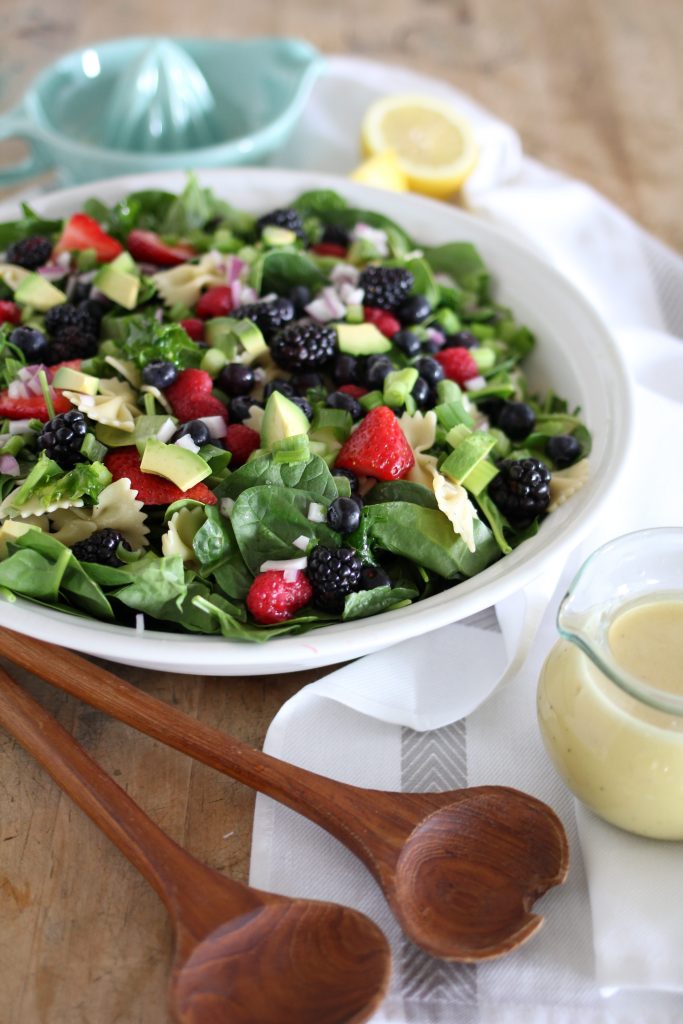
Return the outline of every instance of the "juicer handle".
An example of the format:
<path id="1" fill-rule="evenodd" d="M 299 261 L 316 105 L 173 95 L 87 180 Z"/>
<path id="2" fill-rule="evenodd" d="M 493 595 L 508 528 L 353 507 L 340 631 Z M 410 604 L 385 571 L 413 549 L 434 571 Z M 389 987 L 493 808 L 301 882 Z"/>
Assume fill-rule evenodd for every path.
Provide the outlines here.
<path id="1" fill-rule="evenodd" d="M 22 106 L 18 106 L 0 117 L 0 140 L 15 138 L 23 139 L 28 145 L 30 150 L 29 155 L 26 159 L 11 166 L 0 166 L 0 187 L 17 183 L 50 169 L 54 166 L 54 161 L 47 151 L 41 145 L 39 134 Z"/>

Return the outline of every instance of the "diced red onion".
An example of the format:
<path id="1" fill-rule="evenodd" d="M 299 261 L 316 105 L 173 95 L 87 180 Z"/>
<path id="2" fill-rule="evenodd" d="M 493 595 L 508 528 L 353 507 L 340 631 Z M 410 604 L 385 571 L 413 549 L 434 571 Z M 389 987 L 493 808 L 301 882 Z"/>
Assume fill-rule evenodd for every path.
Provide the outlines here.
<path id="1" fill-rule="evenodd" d="M 327 521 L 327 515 L 325 507 L 321 504 L 316 502 L 310 502 L 307 513 L 307 519 L 312 522 L 322 523 Z"/>
<path id="2" fill-rule="evenodd" d="M 25 385 L 28 392 L 33 395 L 38 395 L 42 394 L 42 387 L 40 381 L 34 377 L 27 381 Z"/>
<path id="3" fill-rule="evenodd" d="M 367 224 L 361 222 L 356 224 L 351 233 L 352 240 L 358 239 L 367 241 L 375 247 L 380 256 L 389 256 L 389 250 L 387 234 L 383 230 L 374 228 Z"/>
<path id="4" fill-rule="evenodd" d="M 168 442 L 176 430 L 176 425 L 173 420 L 169 417 L 161 426 L 155 435 L 158 440 L 164 443 Z"/>
<path id="5" fill-rule="evenodd" d="M 445 344 L 446 338 L 445 334 L 437 328 L 433 327 L 428 327 L 426 330 L 426 335 L 429 340 L 441 345 Z"/>
<path id="6" fill-rule="evenodd" d="M 339 288 L 339 294 L 342 301 L 347 305 L 362 305 L 364 297 L 364 289 L 355 287 L 349 282 L 343 282 Z"/>
<path id="7" fill-rule="evenodd" d="M 242 271 L 249 265 L 246 262 L 240 259 L 236 256 L 233 255 L 228 258 L 227 265 L 227 278 L 229 285 L 241 278 Z"/>
<path id="8" fill-rule="evenodd" d="M 219 505 L 221 514 L 228 518 L 231 514 L 235 504 L 235 500 L 228 497 L 225 497 L 220 500 L 220 505 Z"/>
<path id="9" fill-rule="evenodd" d="M 154 314 L 154 318 L 156 322 L 161 323 L 163 322 L 163 315 L 164 317 L 163 309 L 160 307 L 155 310 Z"/>
<path id="10" fill-rule="evenodd" d="M 29 398 L 29 393 L 27 387 L 21 380 L 15 379 L 8 384 L 8 397 L 11 399 Z"/>
<path id="11" fill-rule="evenodd" d="M 302 556 L 294 559 L 276 560 L 266 560 L 260 567 L 260 572 L 273 571 L 290 571 L 295 573 L 306 568 L 308 560 L 306 556 Z"/>
<path id="12" fill-rule="evenodd" d="M 486 386 L 486 381 L 484 377 L 480 375 L 468 379 L 465 383 L 464 386 L 466 390 L 477 390 Z"/>
<path id="13" fill-rule="evenodd" d="M 140 633 L 145 631 L 145 619 L 143 613 L 137 613 L 135 619 L 135 626 L 136 632 Z"/>
<path id="14" fill-rule="evenodd" d="M 13 455 L 0 455 L 0 474 L 16 477 L 20 474 L 20 470 L 18 462 Z"/>
<path id="15" fill-rule="evenodd" d="M 0 434 L 0 448 L 4 447 L 10 439 L 11 435 L 8 433 L 4 434 Z"/>
<path id="16" fill-rule="evenodd" d="M 56 257 L 55 261 L 60 267 L 65 268 L 69 268 L 71 264 L 71 254 L 67 251 L 61 253 Z"/>
<path id="17" fill-rule="evenodd" d="M 65 276 L 65 270 L 64 268 L 54 264 L 46 264 L 41 267 L 37 271 L 40 276 L 49 281 L 56 281 Z"/>
<path id="18" fill-rule="evenodd" d="M 224 417 L 220 416 L 205 416 L 196 418 L 206 425 L 212 439 L 220 439 L 226 436 L 227 432 L 227 423 Z"/>
<path id="19" fill-rule="evenodd" d="M 307 536 L 302 534 L 293 541 L 293 546 L 301 550 L 305 551 L 310 543 L 310 538 Z"/>
<path id="20" fill-rule="evenodd" d="M 195 443 L 190 434 L 185 434 L 178 439 L 174 444 L 187 450 L 196 453 L 200 450 L 200 446 Z"/>
<path id="21" fill-rule="evenodd" d="M 27 433 L 29 434 L 33 432 L 30 426 L 31 419 L 21 419 L 19 420 L 13 420 L 9 421 L 8 429 L 10 435 L 15 435 Z"/>
<path id="22" fill-rule="evenodd" d="M 344 283 L 349 283 L 355 286 L 359 280 L 360 272 L 358 268 L 350 264 L 344 263 L 337 263 L 330 274 L 330 279 L 332 283 L 338 286 Z"/>

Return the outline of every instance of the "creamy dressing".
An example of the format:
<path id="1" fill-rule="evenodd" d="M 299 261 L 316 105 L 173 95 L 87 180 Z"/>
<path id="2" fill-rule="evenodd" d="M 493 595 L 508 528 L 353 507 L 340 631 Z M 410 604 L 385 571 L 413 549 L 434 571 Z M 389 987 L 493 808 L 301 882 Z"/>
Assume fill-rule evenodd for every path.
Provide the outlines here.
<path id="1" fill-rule="evenodd" d="M 551 651 L 541 672 L 538 697 L 538 717 L 544 741 L 557 770 L 573 793 L 599 816 L 627 830 L 650 837 L 683 840 L 683 717 L 655 709 L 626 693 L 602 673 L 575 644 L 560 639 Z M 666 693 L 683 694 L 683 600 L 660 595 L 621 610 L 613 619 L 606 636 L 614 660 L 621 668 Z"/>

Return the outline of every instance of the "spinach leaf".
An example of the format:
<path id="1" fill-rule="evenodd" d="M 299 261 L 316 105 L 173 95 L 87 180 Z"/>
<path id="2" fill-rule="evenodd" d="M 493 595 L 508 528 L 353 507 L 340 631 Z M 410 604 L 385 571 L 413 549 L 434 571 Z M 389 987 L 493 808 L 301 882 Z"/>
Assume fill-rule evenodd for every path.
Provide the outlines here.
<path id="1" fill-rule="evenodd" d="M 325 221 L 329 221 L 339 210 L 345 210 L 348 206 L 346 200 L 333 190 L 323 189 L 317 189 L 302 193 L 291 205 L 300 215 L 304 219 L 311 216 L 316 216 Z"/>
<path id="2" fill-rule="evenodd" d="M 228 639 L 256 642 L 264 642 L 275 636 L 303 631 L 309 624 L 323 624 L 331 618 L 316 615 L 306 616 L 295 618 L 276 626 L 258 626 L 251 623 L 240 621 L 235 614 L 236 610 L 235 606 L 215 593 L 208 597 L 197 596 L 193 600 L 194 605 L 216 619 L 222 636 Z"/>
<path id="3" fill-rule="evenodd" d="M 231 515 L 231 521 L 240 550 L 247 566 L 255 577 L 264 561 L 295 558 L 298 552 L 293 543 L 300 535 L 314 536 L 318 542 L 337 548 L 340 537 L 324 523 L 313 523 L 307 519 L 306 514 L 310 501 L 310 495 L 305 491 L 282 487 L 267 487 L 260 486 L 243 491 L 237 499 Z"/>
<path id="4" fill-rule="evenodd" d="M 187 592 L 183 562 L 181 556 L 175 555 L 170 557 L 143 559 L 130 566 L 137 571 L 132 582 L 116 592 L 116 598 L 127 606 L 137 611 L 147 613 L 158 619 L 167 618 L 173 605 L 178 609 Z"/>
<path id="5" fill-rule="evenodd" d="M 410 604 L 419 595 L 416 589 L 384 586 L 369 590 L 352 593 L 346 596 L 342 619 L 346 621 L 366 617 L 394 608 Z"/>
<path id="6" fill-rule="evenodd" d="M 53 220 L 47 219 L 36 213 L 25 202 L 21 206 L 23 216 L 15 221 L 0 224 L 0 250 L 6 249 L 10 244 L 32 235 L 46 235 L 50 237 L 54 236 L 61 231 L 63 222 L 61 219 Z"/>
<path id="7" fill-rule="evenodd" d="M 441 246 L 423 248 L 424 257 L 433 271 L 437 273 L 446 273 L 462 288 L 475 292 L 481 301 L 487 299 L 489 294 L 489 273 L 475 246 L 468 242 L 453 242 Z"/>
<path id="8" fill-rule="evenodd" d="M 325 283 L 325 277 L 316 264 L 307 254 L 296 250 L 273 250 L 267 252 L 252 264 L 249 280 L 252 286 L 262 293 L 275 292 L 279 294 L 287 294 L 294 286 L 305 285 L 314 293 Z"/>
<path id="9" fill-rule="evenodd" d="M 55 563 L 36 551 L 29 549 L 15 549 L 7 558 L 0 563 L 0 587 L 6 588 L 16 594 L 28 597 L 41 598 L 51 603 L 56 602 L 68 559 Z M 8 545 L 9 550 L 15 545 Z"/>
<path id="10" fill-rule="evenodd" d="M 223 594 L 236 601 L 244 601 L 250 588 L 253 578 L 246 565 L 240 551 L 236 548 L 227 558 L 213 569 L 211 574 L 215 584 Z"/>
<path id="11" fill-rule="evenodd" d="M 365 498 L 366 505 L 388 502 L 408 502 L 428 508 L 437 509 L 438 505 L 433 491 L 421 484 L 408 481 L 399 480 L 397 481 L 381 481 L 374 485 Z"/>
<path id="12" fill-rule="evenodd" d="M 192 546 L 197 559 L 204 570 L 209 570 L 222 561 L 237 547 L 232 528 L 230 522 L 220 512 L 216 506 L 207 506 L 205 508 L 206 520 L 194 536 Z"/>
<path id="13" fill-rule="evenodd" d="M 346 208 L 348 209 L 335 211 L 329 218 L 329 222 L 349 229 L 360 223 L 365 223 L 372 227 L 380 229 L 386 232 L 391 250 L 393 255 L 400 258 L 404 256 L 410 251 L 415 248 L 415 244 L 407 233 L 389 218 L 377 212 L 354 208 Z"/>
<path id="14" fill-rule="evenodd" d="M 414 294 L 419 294 L 425 296 L 432 308 L 436 308 L 439 303 L 440 293 L 439 284 L 435 281 L 432 270 L 427 260 L 421 257 L 414 257 L 403 264 L 413 275 L 414 281 L 411 291 Z"/>
<path id="15" fill-rule="evenodd" d="M 476 552 L 470 553 L 464 541 L 455 532 L 447 517 L 440 511 L 405 502 L 389 502 L 365 507 L 362 518 L 367 518 L 369 526 L 368 534 L 371 542 L 381 548 L 409 559 L 447 579 L 453 579 L 459 576 L 469 577 L 482 570 L 499 556 L 499 551 L 489 529 L 479 520 L 475 520 L 474 531 Z"/>
<path id="16" fill-rule="evenodd" d="M 255 486 L 270 486 L 296 489 L 305 492 L 311 500 L 329 505 L 339 494 L 335 479 L 326 463 L 320 456 L 313 455 L 307 463 L 277 464 L 273 462 L 272 457 L 268 455 L 250 461 L 229 475 L 226 479 L 216 490 L 217 496 L 235 499 L 245 490 Z"/>

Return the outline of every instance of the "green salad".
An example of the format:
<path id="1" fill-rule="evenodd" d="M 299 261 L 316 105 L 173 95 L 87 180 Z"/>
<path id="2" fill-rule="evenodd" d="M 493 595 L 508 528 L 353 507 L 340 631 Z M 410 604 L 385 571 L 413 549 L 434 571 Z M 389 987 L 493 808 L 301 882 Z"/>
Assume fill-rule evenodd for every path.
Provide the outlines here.
<path id="1" fill-rule="evenodd" d="M 24 204 L 20 219 L 0 225 L 0 595 L 139 629 L 169 630 L 257 641 L 390 611 L 439 593 L 481 572 L 537 532 L 543 520 L 584 481 L 591 441 L 588 428 L 559 395 L 530 393 L 522 366 L 536 339 L 496 297 L 490 274 L 475 247 L 464 240 L 429 248 L 374 210 L 356 209 L 331 190 L 308 191 L 279 208 L 254 215 L 235 208 L 190 177 L 181 195 L 151 189 L 131 194 L 110 207 L 94 198 L 63 220 L 45 219 Z"/>

